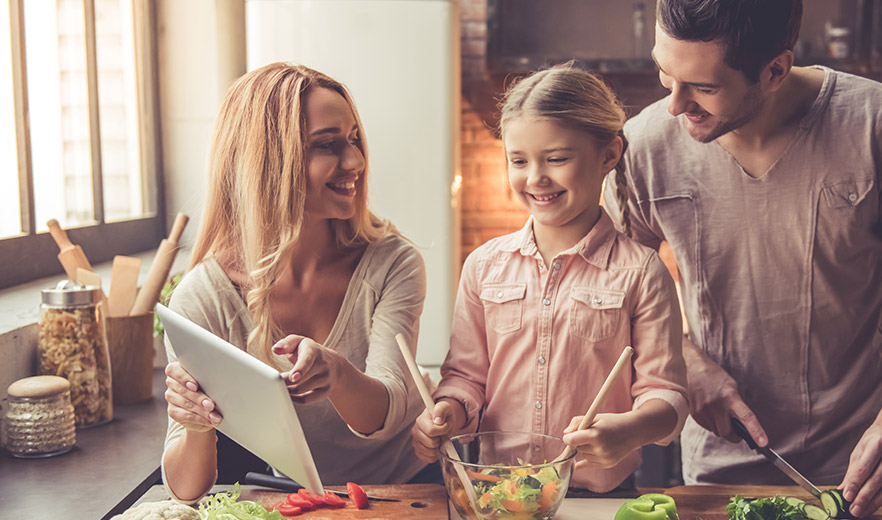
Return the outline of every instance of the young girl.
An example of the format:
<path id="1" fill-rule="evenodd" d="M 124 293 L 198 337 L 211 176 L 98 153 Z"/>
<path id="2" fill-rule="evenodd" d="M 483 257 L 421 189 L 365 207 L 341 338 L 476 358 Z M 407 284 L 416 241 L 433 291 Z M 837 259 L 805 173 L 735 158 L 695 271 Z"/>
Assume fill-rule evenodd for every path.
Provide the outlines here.
<path id="1" fill-rule="evenodd" d="M 687 415 L 685 367 L 681 351 L 681 323 L 673 281 L 655 252 L 618 233 L 599 205 L 603 176 L 615 167 L 620 191 L 625 189 L 620 158 L 626 143 L 621 130 L 626 116 L 611 90 L 595 75 L 567 64 L 535 73 L 509 88 L 504 98 L 500 124 L 511 188 L 532 215 L 520 231 L 491 240 L 471 253 L 465 262 L 455 307 L 449 353 L 441 369 L 442 380 L 434 396 L 436 404 L 432 414 L 423 413 L 412 430 L 413 442 L 419 457 L 429 462 L 437 457 L 438 437 L 480 430 L 542 433 L 560 437 L 579 451 L 571 485 L 602 493 L 626 483 L 641 461 L 639 448 L 650 443 L 666 444 L 677 436 Z M 631 370 L 623 372 L 593 424 L 584 431 L 573 431 L 626 345 L 635 349 Z M 617 193 L 623 202 L 627 193 Z"/>

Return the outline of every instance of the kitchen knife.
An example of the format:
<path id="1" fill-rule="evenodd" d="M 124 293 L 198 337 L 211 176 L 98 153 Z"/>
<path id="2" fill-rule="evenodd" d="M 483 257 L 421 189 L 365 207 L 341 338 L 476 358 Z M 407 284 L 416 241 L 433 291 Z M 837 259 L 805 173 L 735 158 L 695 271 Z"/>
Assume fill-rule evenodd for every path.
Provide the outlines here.
<path id="1" fill-rule="evenodd" d="M 731 417 L 731 424 L 736 434 L 743 439 L 744 439 L 750 448 L 761 454 L 796 483 L 814 496 L 820 499 L 821 491 L 815 486 L 803 476 L 794 468 L 769 447 L 759 447 L 753 439 L 743 424 L 736 417 Z"/>
<path id="2" fill-rule="evenodd" d="M 267 487 L 284 491 L 296 492 L 304 487 L 287 477 L 279 477 L 272 475 L 255 472 L 248 472 L 245 476 L 245 483 Z M 391 502 L 398 502 L 401 500 L 395 499 L 374 497 L 369 495 L 368 500 Z M 326 488 L 325 490 L 343 497 L 348 497 L 348 493 L 344 491 L 331 490 Z"/>

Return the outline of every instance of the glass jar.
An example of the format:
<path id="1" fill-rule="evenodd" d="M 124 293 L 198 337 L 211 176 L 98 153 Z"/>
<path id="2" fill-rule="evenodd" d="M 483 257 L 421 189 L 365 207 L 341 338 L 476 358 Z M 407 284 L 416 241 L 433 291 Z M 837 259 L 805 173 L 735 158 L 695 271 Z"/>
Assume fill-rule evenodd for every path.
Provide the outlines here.
<path id="1" fill-rule="evenodd" d="M 7 411 L 5 417 L 5 440 L 7 450 L 14 456 L 23 458 L 46 457 L 68 452 L 75 444 L 75 414 L 70 398 L 70 384 L 66 379 L 56 376 L 35 376 L 19 380 L 11 384 L 7 391 Z"/>
<path id="2" fill-rule="evenodd" d="M 43 289 L 39 331 L 39 374 L 62 376 L 70 382 L 70 399 L 74 408 L 77 427 L 92 426 L 105 423 L 112 419 L 113 411 L 111 384 L 111 373 L 103 313 L 99 305 L 101 289 L 93 286 L 85 286 L 66 280 L 59 283 L 55 289 Z"/>

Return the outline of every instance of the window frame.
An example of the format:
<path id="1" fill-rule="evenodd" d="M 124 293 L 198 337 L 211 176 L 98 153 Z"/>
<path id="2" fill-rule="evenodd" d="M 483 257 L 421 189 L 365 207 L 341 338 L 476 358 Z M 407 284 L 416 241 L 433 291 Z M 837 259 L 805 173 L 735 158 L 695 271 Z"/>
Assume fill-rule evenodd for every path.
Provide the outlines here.
<path id="1" fill-rule="evenodd" d="M 116 255 L 126 255 L 154 249 L 164 237 L 166 228 L 164 190 L 160 168 L 161 158 L 157 70 L 156 5 L 151 0 L 130 0 L 136 21 L 134 28 L 139 138 L 141 147 L 142 191 L 145 200 L 155 200 L 156 211 L 143 217 L 109 223 L 104 220 L 104 206 L 97 82 L 95 19 L 94 0 L 83 0 L 85 20 L 86 62 L 88 84 L 94 224 L 66 229 L 73 244 L 80 245 L 92 264 L 109 261 Z M 14 107 L 18 156 L 19 198 L 21 206 L 21 235 L 0 239 L 0 289 L 65 272 L 57 258 L 58 248 L 48 232 L 36 232 L 34 193 L 29 129 L 23 7 L 25 0 L 9 0 Z"/>

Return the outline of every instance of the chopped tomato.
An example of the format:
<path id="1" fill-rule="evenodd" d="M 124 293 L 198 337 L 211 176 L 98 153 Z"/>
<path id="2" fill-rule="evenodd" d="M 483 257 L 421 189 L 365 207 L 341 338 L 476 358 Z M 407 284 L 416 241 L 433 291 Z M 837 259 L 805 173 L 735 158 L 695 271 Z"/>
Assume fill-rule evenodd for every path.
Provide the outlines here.
<path id="1" fill-rule="evenodd" d="M 481 480 L 489 482 L 497 482 L 501 479 L 498 476 L 490 474 L 486 474 L 479 472 L 471 471 L 467 471 L 468 477 L 472 480 Z"/>
<path id="2" fill-rule="evenodd" d="M 364 491 L 358 484 L 351 482 L 347 482 L 346 486 L 349 497 L 357 509 L 364 509 L 368 507 L 368 498 Z"/>
<path id="3" fill-rule="evenodd" d="M 523 503 L 519 500 L 502 500 L 501 502 L 502 506 L 506 508 L 509 512 L 519 512 L 523 510 Z"/>
<path id="4" fill-rule="evenodd" d="M 280 502 L 274 506 L 274 509 L 279 511 L 283 516 L 290 517 L 299 515 L 303 512 L 301 508 L 290 504 L 286 502 Z"/>
<path id="5" fill-rule="evenodd" d="M 311 509 L 314 505 L 312 502 L 302 497 L 297 493 L 292 493 L 287 496 L 287 503 L 294 506 L 300 507 L 304 510 Z"/>
<path id="6" fill-rule="evenodd" d="M 543 485 L 539 502 L 540 509 L 544 511 L 550 511 L 556 489 L 556 485 L 554 481 L 549 481 Z"/>
<path id="7" fill-rule="evenodd" d="M 324 505 L 325 502 L 323 497 L 304 488 L 298 490 L 297 495 L 298 493 L 299 497 L 309 502 L 314 506 Z"/>
<path id="8" fill-rule="evenodd" d="M 341 507 L 345 507 L 345 501 L 341 497 L 334 493 L 330 491 L 326 491 L 325 495 L 323 498 L 325 504 L 331 507 L 337 508 Z"/>

